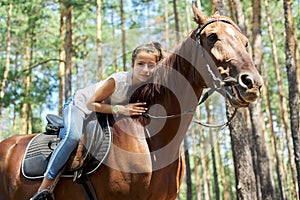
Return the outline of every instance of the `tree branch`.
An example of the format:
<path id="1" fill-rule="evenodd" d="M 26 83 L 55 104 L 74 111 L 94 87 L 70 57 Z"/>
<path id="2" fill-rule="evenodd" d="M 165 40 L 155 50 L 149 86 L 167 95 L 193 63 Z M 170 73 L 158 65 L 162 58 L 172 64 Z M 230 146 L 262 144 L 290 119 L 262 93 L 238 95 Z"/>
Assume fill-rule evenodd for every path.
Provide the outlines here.
<path id="1" fill-rule="evenodd" d="M 25 71 L 23 72 L 31 70 L 39 66 L 52 61 L 64 62 L 65 64 L 65 61 L 60 59 L 47 59 L 49 60 L 45 60 L 37 63 L 31 66 L 30 66 L 22 71 Z"/>

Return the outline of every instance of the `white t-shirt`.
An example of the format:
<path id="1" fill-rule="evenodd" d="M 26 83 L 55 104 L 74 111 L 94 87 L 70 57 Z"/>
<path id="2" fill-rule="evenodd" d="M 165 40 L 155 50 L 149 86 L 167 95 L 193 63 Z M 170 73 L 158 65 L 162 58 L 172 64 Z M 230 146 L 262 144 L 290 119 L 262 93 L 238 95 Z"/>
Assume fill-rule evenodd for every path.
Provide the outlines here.
<path id="1" fill-rule="evenodd" d="M 108 79 L 113 78 L 115 82 L 115 89 L 112 94 L 109 98 L 105 100 L 105 103 L 113 105 L 120 104 L 128 104 L 129 99 L 128 95 L 128 91 L 129 89 L 132 85 L 132 71 L 128 72 L 118 72 L 113 74 L 106 79 L 106 80 L 98 82 L 87 87 L 82 89 L 77 90 L 74 96 L 74 104 L 86 114 L 90 114 L 92 111 L 87 108 L 87 103 L 88 101 L 95 93 Z"/>

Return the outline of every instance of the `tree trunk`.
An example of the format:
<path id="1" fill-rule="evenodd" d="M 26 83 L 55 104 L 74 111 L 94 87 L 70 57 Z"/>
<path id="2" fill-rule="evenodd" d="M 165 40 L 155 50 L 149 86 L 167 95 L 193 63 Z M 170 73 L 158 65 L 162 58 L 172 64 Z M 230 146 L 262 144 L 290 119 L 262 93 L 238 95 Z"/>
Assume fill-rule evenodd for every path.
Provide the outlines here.
<path id="1" fill-rule="evenodd" d="M 221 173 L 221 178 L 223 189 L 223 200 L 227 200 L 231 199 L 230 195 L 228 191 L 227 181 L 226 180 L 226 176 L 223 164 L 222 156 L 221 151 L 220 139 L 221 138 L 217 137 L 217 149 L 219 157 L 219 165 L 221 166 L 219 166 Z"/>
<path id="2" fill-rule="evenodd" d="M 30 65 L 32 57 L 33 43 L 32 36 L 29 35 L 33 32 L 31 29 L 34 28 L 29 26 L 30 22 L 28 22 L 28 30 L 25 37 L 27 38 L 26 44 L 25 51 L 24 59 L 26 62 L 23 69 L 26 73 L 22 78 L 22 89 L 23 97 L 21 102 L 20 125 L 20 134 L 28 134 L 29 132 L 31 120 L 30 121 L 29 104 L 29 99 L 31 83 L 31 73 Z"/>
<path id="3" fill-rule="evenodd" d="M 209 129 L 209 137 L 211 152 L 212 160 L 212 164 L 213 174 L 215 190 L 214 189 L 215 199 L 218 200 L 220 199 L 220 191 L 218 181 L 218 175 L 216 163 L 215 149 L 214 146 L 214 138 L 213 133 L 211 129 Z M 209 107 L 209 103 L 207 100 L 205 103 L 205 106 L 207 114 L 207 123 L 210 124 L 212 120 L 211 119 L 211 115 Z"/>
<path id="4" fill-rule="evenodd" d="M 211 150 L 212 162 L 213 167 L 214 183 L 215 188 L 214 190 L 215 198 L 216 200 L 220 200 L 220 191 L 218 179 L 218 174 L 216 160 L 215 152 L 215 148 L 213 146 Z M 213 139 L 210 140 L 213 141 Z M 213 143 L 210 144 L 213 145 Z"/>
<path id="5" fill-rule="evenodd" d="M 28 76 L 26 82 L 26 95 L 25 99 L 26 99 L 27 108 L 26 113 L 27 111 L 26 118 L 27 116 L 26 123 L 27 121 L 26 132 L 28 134 L 32 134 L 33 128 L 33 118 L 32 107 L 31 103 L 32 103 L 30 98 L 27 97 L 32 96 L 32 69 L 34 69 L 30 67 L 32 64 L 33 55 L 34 51 L 33 52 L 34 49 L 36 38 L 35 32 L 36 22 L 34 18 L 29 18 L 29 25 L 30 35 L 29 33 L 30 39 L 30 43 L 28 51 L 29 52 L 28 67 L 27 72 L 28 70 Z"/>
<path id="6" fill-rule="evenodd" d="M 261 197 L 263 200 L 271 199 L 269 200 L 275 199 L 276 195 L 275 191 L 274 182 L 272 175 L 272 167 L 267 147 L 267 143 L 265 133 L 261 124 L 261 117 L 262 113 L 261 112 L 260 103 L 255 103 L 257 104 L 251 104 L 250 107 L 250 114 L 252 121 L 252 128 L 255 145 L 257 164 L 257 172 L 258 174 L 261 192 Z"/>
<path id="7" fill-rule="evenodd" d="M 273 25 L 271 20 L 271 16 L 269 11 L 268 0 L 265 0 L 265 6 L 267 14 L 268 27 L 270 39 L 271 41 L 273 58 L 275 71 L 277 83 L 278 85 L 278 91 L 280 99 L 280 107 L 279 107 L 282 121 L 283 121 L 284 128 L 286 133 L 289 132 L 288 115 L 288 113 L 286 105 L 286 101 L 284 93 L 282 86 L 282 82 L 280 72 L 278 59 L 277 52 L 277 48 L 274 40 L 274 36 Z"/>
<path id="8" fill-rule="evenodd" d="M 165 24 L 165 35 L 166 47 L 165 47 L 168 51 L 169 47 L 169 19 L 168 14 L 169 16 L 168 11 L 168 0 L 164 0 L 164 8 Z"/>
<path id="9" fill-rule="evenodd" d="M 26 87 L 28 80 L 29 76 L 27 75 L 23 76 L 22 77 L 22 89 L 23 97 L 20 104 L 20 134 L 26 134 L 26 130 L 27 122 L 26 124 L 27 117 L 27 113 L 26 111 L 28 106 L 26 102 L 27 92 L 27 87 Z M 22 69 L 23 70 L 27 67 L 25 66 L 29 66 L 29 49 L 28 45 L 29 45 L 27 41 L 25 43 L 25 54 L 23 57 L 26 62 L 26 63 L 24 62 Z M 28 38 L 28 33 L 27 34 L 26 32 L 25 37 Z"/>
<path id="10" fill-rule="evenodd" d="M 63 104 L 64 97 L 63 92 L 65 84 L 64 85 L 65 67 L 65 62 L 62 61 L 65 60 L 65 51 L 63 47 L 64 41 L 64 34 L 65 36 L 64 27 L 65 8 L 64 4 L 60 3 L 60 27 L 59 31 L 60 39 L 61 44 L 59 48 L 59 64 L 58 69 L 59 87 L 59 110 L 58 112 L 60 116 L 62 116 Z"/>
<path id="11" fill-rule="evenodd" d="M 259 175 L 260 183 L 260 187 L 262 198 L 264 200 L 271 200 L 276 198 L 274 183 L 272 172 L 273 172 L 268 150 L 264 128 L 263 129 L 264 124 L 264 120 L 262 116 L 260 99 L 256 103 L 252 103 L 249 107 L 252 124 L 252 133 L 254 138 L 256 154 L 257 154 L 257 165 L 258 169 L 257 171 Z M 262 54 L 262 49 L 261 32 L 260 34 L 261 26 L 261 9 L 260 0 L 252 0 L 252 7 L 256 14 L 253 14 L 252 23 L 253 47 L 252 46 L 253 52 L 253 60 L 256 68 L 261 72 Z"/>
<path id="12" fill-rule="evenodd" d="M 173 9 L 175 21 L 176 38 L 176 40 L 177 44 L 180 40 L 180 36 L 179 34 L 180 30 L 179 25 L 179 20 L 177 8 L 176 0 L 173 0 Z"/>
<path id="13" fill-rule="evenodd" d="M 230 0 L 228 3 L 230 15 L 230 18 L 235 22 L 237 22 L 236 15 L 237 12 L 235 11 L 236 9 L 235 10 L 234 0 Z"/>
<path id="14" fill-rule="evenodd" d="M 192 200 L 193 198 L 192 187 L 191 170 L 190 161 L 189 159 L 190 157 L 188 144 L 187 137 L 186 135 L 184 138 L 184 148 L 185 154 L 184 159 L 185 157 L 186 171 L 186 189 L 187 187 L 186 195 L 186 199 L 188 200 Z"/>
<path id="15" fill-rule="evenodd" d="M 204 170 L 206 171 L 205 173 L 206 177 L 205 177 L 207 185 L 208 199 L 213 199 L 213 195 L 212 182 L 211 177 L 210 164 L 210 160 L 209 155 L 208 153 L 205 157 L 205 163 L 204 167 L 205 166 Z"/>
<path id="16" fill-rule="evenodd" d="M 118 72 L 119 71 L 118 66 L 117 52 L 116 45 L 114 45 L 113 48 L 113 56 L 115 68 L 115 72 Z M 116 40 L 115 36 L 115 32 L 114 17 L 114 8 L 112 8 L 111 16 L 112 26 L 112 34 L 114 42 Z"/>
<path id="17" fill-rule="evenodd" d="M 3 76 L 3 80 L 1 81 L 0 96 L 0 100 L 2 100 L 4 96 L 5 93 L 6 83 L 7 80 L 10 67 L 10 62 L 11 44 L 11 23 L 12 7 L 12 3 L 10 3 L 7 15 L 7 40 L 6 57 L 6 65 L 5 70 Z M 0 101 L 0 142 L 2 138 L 2 101 Z"/>
<path id="18" fill-rule="evenodd" d="M 288 114 L 287 110 L 283 91 L 278 59 L 277 53 L 277 49 L 274 38 L 274 33 L 272 20 L 270 11 L 269 10 L 269 4 L 268 0 L 264 0 L 268 24 L 268 29 L 271 43 L 272 47 L 272 51 L 274 64 L 276 75 L 277 82 L 278 86 L 278 90 L 280 98 L 280 105 L 279 107 L 282 121 L 284 122 L 285 132 L 289 132 L 288 123 Z M 276 138 L 274 131 L 274 127 L 272 119 L 272 115 L 270 101 L 269 97 L 270 97 L 268 88 L 268 81 L 266 76 L 266 70 L 264 70 L 265 80 L 264 88 L 265 88 L 263 91 L 266 97 L 265 98 L 265 102 L 267 102 L 266 111 L 268 118 L 272 140 L 274 151 L 275 160 L 275 164 L 278 181 L 278 185 L 281 199 L 285 199 L 285 196 L 281 177 L 280 168 L 280 159 L 278 153 L 277 143 Z"/>
<path id="19" fill-rule="evenodd" d="M 197 8 L 201 8 L 201 0 L 196 0 L 196 2 Z"/>
<path id="20" fill-rule="evenodd" d="M 265 68 L 264 65 L 262 65 L 265 73 L 264 74 L 264 85 L 263 94 L 264 102 L 266 102 L 265 111 L 268 118 L 270 128 L 271 142 L 273 153 L 275 160 L 275 165 L 278 182 L 279 193 L 280 195 L 280 199 L 286 199 L 285 197 L 284 190 L 282 182 L 282 176 L 280 170 L 281 167 L 280 160 L 278 153 L 278 146 L 274 130 L 274 125 L 272 119 L 272 115 L 273 117 L 271 110 L 272 110 L 270 100 L 270 96 L 268 88 L 269 88 L 268 83 L 268 81 Z"/>
<path id="21" fill-rule="evenodd" d="M 252 200 L 257 200 L 257 194 L 255 176 L 253 169 L 253 164 L 251 155 L 251 151 L 250 132 L 247 126 L 245 113 L 245 109 L 238 109 L 234 118 L 233 118 L 229 128 L 232 148 L 232 152 L 234 164 L 236 184 L 236 191 L 237 199 Z M 246 29 L 243 12 L 240 0 L 233 0 L 232 4 L 235 11 L 235 14 L 238 26 L 240 27 L 242 32 L 246 35 Z M 233 113 L 233 108 L 227 102 L 227 118 L 230 119 Z"/>
<path id="22" fill-rule="evenodd" d="M 295 197 L 299 200 L 300 184 L 300 148 L 299 117 L 299 98 L 297 78 L 296 76 L 297 72 L 297 60 L 296 60 L 298 48 L 297 49 L 297 44 L 293 19 L 292 8 L 292 0 L 284 0 L 284 9 L 285 25 L 286 39 L 285 43 L 286 63 L 287 74 L 289 89 L 289 97 L 290 119 L 291 131 L 293 140 L 295 161 L 297 172 L 298 178 L 298 182 L 295 182 L 295 187 L 297 184 L 296 191 L 297 195 Z"/>
<path id="23" fill-rule="evenodd" d="M 0 103 L 0 143 L 2 140 L 2 128 L 3 130 L 2 123 L 2 103 Z"/>
<path id="24" fill-rule="evenodd" d="M 282 122 L 284 126 L 288 152 L 288 162 L 289 160 L 292 176 L 294 193 L 297 193 L 297 185 L 295 165 L 292 153 L 292 146 L 290 142 L 291 135 L 290 133 L 288 121 L 288 113 L 286 105 L 285 97 L 282 87 L 282 83 L 281 78 L 278 61 L 277 52 L 276 46 L 274 40 L 274 34 L 273 32 L 271 19 L 272 18 L 268 17 L 269 29 L 269 33 L 272 45 L 272 49 L 273 55 L 276 78 L 278 86 L 278 91 L 280 100 L 280 104 L 279 108 Z M 269 17 L 268 10 L 268 2 L 269 1 L 265 0 L 267 14 Z"/>
<path id="25" fill-rule="evenodd" d="M 3 98 L 5 93 L 6 83 L 7 80 L 10 67 L 10 63 L 11 45 L 11 23 L 12 7 L 12 3 L 10 3 L 7 15 L 7 40 L 6 57 L 6 65 L 5 70 L 3 76 L 3 78 L 1 82 L 0 95 L 0 99 L 2 99 Z M 0 137 L 1 139 L 1 135 L 0 133 Z"/>
<path id="26" fill-rule="evenodd" d="M 186 26 L 187 25 L 186 29 L 187 27 L 187 31 L 186 34 L 190 33 L 192 30 L 192 28 L 191 23 L 192 25 L 191 21 L 191 17 L 190 10 L 189 8 L 191 7 L 187 6 L 185 8 L 187 22 Z M 188 5 L 190 2 L 191 1 L 185 0 L 186 5 Z"/>
<path id="27" fill-rule="evenodd" d="M 198 167 L 198 158 L 199 156 L 196 143 L 196 130 L 194 126 L 192 126 L 191 131 L 192 139 L 193 153 L 194 171 L 195 182 L 196 194 L 196 200 L 202 200 L 202 195 L 201 186 Z M 199 129 L 200 129 L 199 132 L 201 132 L 202 126 L 200 126 Z M 196 112 L 197 113 L 196 116 L 199 112 L 199 110 L 198 109 Z"/>
<path id="28" fill-rule="evenodd" d="M 87 53 L 88 55 L 87 48 L 87 36 L 84 36 L 83 40 L 82 38 L 83 42 L 83 85 L 84 83 L 83 87 L 86 87 L 87 85 L 88 76 L 87 73 Z"/>
<path id="29" fill-rule="evenodd" d="M 20 133 L 18 132 L 17 134 L 17 125 L 19 125 L 17 121 L 17 117 L 19 112 L 18 109 L 19 106 L 14 102 L 13 105 L 13 126 L 12 131 L 13 129 L 12 134 L 15 135 Z M 17 52 L 16 51 L 14 63 L 14 67 L 13 70 L 17 70 L 18 69 L 17 65 L 18 66 L 19 61 L 18 57 L 19 59 L 19 53 Z M 11 85 L 14 87 L 16 87 L 17 83 L 15 82 Z"/>
<path id="30" fill-rule="evenodd" d="M 102 38 L 102 22 L 101 18 L 102 16 L 101 11 L 102 7 L 101 0 L 97 0 L 97 54 L 98 66 L 99 80 L 102 80 L 103 78 L 102 57 L 102 52 L 101 48 Z"/>
<path id="31" fill-rule="evenodd" d="M 221 15 L 226 15 L 227 13 L 226 9 L 226 5 L 224 1 L 225 0 L 211 0 L 211 4 L 213 5 L 213 9 L 212 13 L 214 13 L 218 11 L 220 14 Z"/>
<path id="32" fill-rule="evenodd" d="M 72 47 L 72 6 L 70 5 L 69 4 L 66 8 L 66 40 L 65 44 L 66 58 L 65 79 L 65 100 L 67 100 L 72 94 Z"/>
<path id="33" fill-rule="evenodd" d="M 204 151 L 200 151 L 203 149 L 205 149 L 203 146 L 201 133 L 200 132 L 199 144 L 200 150 L 199 155 L 200 153 L 200 161 L 202 172 L 203 190 L 204 196 L 204 200 L 210 200 L 209 184 L 210 180 L 209 179 L 209 175 L 207 171 L 207 168 L 209 168 L 209 166 L 206 166 L 205 161 L 207 160 L 207 156 Z"/>
<path id="34" fill-rule="evenodd" d="M 120 7 L 121 23 L 122 39 L 122 50 L 123 66 L 123 71 L 126 71 L 126 42 L 125 27 L 125 23 L 124 25 L 125 21 L 124 12 L 123 4 L 123 0 L 120 0 Z"/>
<path id="35" fill-rule="evenodd" d="M 236 115 L 232 120 L 229 127 L 232 147 L 232 151 L 234 164 L 236 183 L 236 194 L 238 200 L 256 200 L 257 198 L 255 175 L 253 171 L 253 166 L 252 162 L 250 146 L 250 142 L 248 137 L 249 133 L 245 119 L 245 115 L 243 111 L 245 109 L 239 109 L 236 114 Z M 227 113 L 228 118 L 232 117 L 233 112 L 233 108 L 228 108 Z"/>
<path id="36" fill-rule="evenodd" d="M 73 75 L 75 75 L 75 88 L 73 88 L 74 91 L 78 90 L 80 87 L 82 79 L 80 78 L 79 77 L 79 69 L 78 60 L 76 59 L 75 58 L 73 66 L 74 65 L 73 69 L 76 69 L 74 70 L 73 71 Z M 79 55 L 79 40 L 83 40 L 78 37 L 75 37 L 73 41 L 72 42 L 73 46 L 72 44 L 74 50 L 73 50 L 76 58 L 77 55 Z M 74 24 L 73 27 L 76 31 L 76 28 L 77 24 L 75 22 L 75 26 Z M 75 20 L 76 21 L 76 17 Z"/>
<path id="37" fill-rule="evenodd" d="M 245 18 L 243 13 L 242 6 L 240 0 L 232 0 L 233 7 L 235 11 L 235 14 L 233 18 L 237 20 L 236 21 L 242 32 L 246 35 L 247 35 L 247 31 L 245 22 Z"/>

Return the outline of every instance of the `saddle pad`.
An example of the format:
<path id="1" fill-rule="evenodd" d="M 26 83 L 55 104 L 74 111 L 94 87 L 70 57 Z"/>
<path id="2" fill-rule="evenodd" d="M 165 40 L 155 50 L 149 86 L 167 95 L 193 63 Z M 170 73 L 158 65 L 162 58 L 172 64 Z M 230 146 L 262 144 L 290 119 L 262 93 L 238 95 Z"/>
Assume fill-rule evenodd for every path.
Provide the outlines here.
<path id="1" fill-rule="evenodd" d="M 21 170 L 23 176 L 29 179 L 39 179 L 43 178 L 44 172 L 46 171 L 47 167 L 52 151 L 48 146 L 48 142 L 58 137 L 55 135 L 50 135 L 42 133 L 35 136 L 29 143 L 26 149 L 22 163 Z M 89 174 L 95 171 L 101 164 L 107 156 L 112 142 L 112 137 L 111 128 L 108 126 L 102 128 L 104 136 L 102 141 L 95 143 L 93 148 L 94 152 L 91 153 L 91 157 L 88 162 L 84 164 L 83 173 Z M 61 177 L 68 177 L 73 178 L 75 172 L 65 171 Z"/>
<path id="2" fill-rule="evenodd" d="M 29 143 L 26 149 L 21 168 L 22 170 L 22 174 L 27 178 L 33 178 L 31 179 L 39 178 L 43 178 L 43 174 L 46 170 L 49 159 L 52 152 L 52 151 L 48 146 L 49 141 L 50 141 L 57 138 L 57 136 L 55 135 L 48 135 L 43 133 L 35 136 Z"/>

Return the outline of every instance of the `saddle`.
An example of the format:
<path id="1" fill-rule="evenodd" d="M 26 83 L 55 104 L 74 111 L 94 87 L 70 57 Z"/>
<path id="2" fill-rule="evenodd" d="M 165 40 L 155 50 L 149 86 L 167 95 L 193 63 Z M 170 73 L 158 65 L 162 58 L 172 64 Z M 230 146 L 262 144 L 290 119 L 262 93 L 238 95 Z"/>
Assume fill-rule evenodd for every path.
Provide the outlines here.
<path id="1" fill-rule="evenodd" d="M 108 119 L 108 114 L 93 113 L 85 120 L 84 124 L 82 137 L 78 145 L 70 157 L 63 172 L 62 177 L 69 177 L 75 180 L 83 174 L 91 174 L 100 166 L 107 156 L 110 148 L 112 139 L 111 128 Z M 63 126 L 62 118 L 55 115 L 48 114 L 46 118 L 48 123 L 46 127 L 46 132 L 37 135 L 28 144 L 22 163 L 21 169 L 23 176 L 29 179 L 39 179 L 43 178 L 43 175 L 46 170 L 51 154 L 60 140 L 58 135 L 60 130 Z"/>

